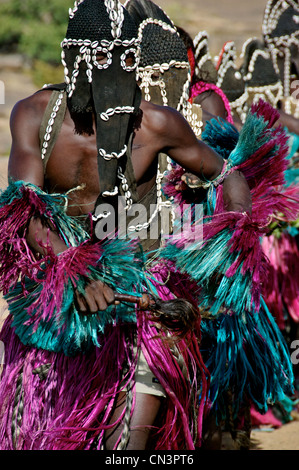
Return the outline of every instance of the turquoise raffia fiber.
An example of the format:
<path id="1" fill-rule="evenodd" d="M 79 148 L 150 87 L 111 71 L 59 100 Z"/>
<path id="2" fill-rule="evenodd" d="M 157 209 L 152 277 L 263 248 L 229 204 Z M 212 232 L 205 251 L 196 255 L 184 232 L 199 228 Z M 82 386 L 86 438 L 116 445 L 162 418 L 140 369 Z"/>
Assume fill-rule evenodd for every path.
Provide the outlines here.
<path id="1" fill-rule="evenodd" d="M 268 133 L 265 131 L 267 127 L 267 121 L 265 121 L 253 113 L 248 115 L 240 133 L 235 129 L 233 125 L 221 119 L 216 119 L 214 118 L 207 122 L 205 129 L 202 135 L 202 139 L 211 147 L 216 151 L 224 158 L 229 158 L 229 159 L 233 166 L 237 166 L 249 159 L 251 155 L 255 153 L 269 138 Z"/>
<path id="2" fill-rule="evenodd" d="M 75 300 L 75 288 L 80 292 L 84 291 L 88 278 L 103 281 L 117 291 L 125 294 L 138 296 L 142 295 L 144 280 L 144 256 L 134 241 L 115 237 L 102 242 L 92 243 L 88 234 L 76 220 L 66 214 L 67 202 L 67 195 L 48 194 L 34 185 L 19 181 L 11 184 L 0 196 L 0 220 L 7 230 L 0 231 L 0 261 L 2 265 L 1 282 L 6 290 L 5 298 L 8 303 L 10 312 L 13 316 L 13 327 L 23 344 L 69 355 L 73 355 L 88 350 L 92 344 L 99 346 L 98 336 L 104 333 L 107 324 L 117 322 L 136 322 L 135 304 L 110 305 L 104 312 L 100 311 L 94 314 L 84 315 L 77 310 Z M 33 215 L 41 217 L 45 221 L 50 221 L 54 226 L 69 248 L 58 256 L 51 254 L 44 259 L 36 262 L 30 254 L 24 234 L 24 228 Z M 15 260 L 15 269 L 8 266 L 8 261 Z M 10 240 L 12 249 L 7 249 Z M 11 272 L 17 281 L 12 281 Z"/>
<path id="3" fill-rule="evenodd" d="M 234 409 L 238 409 L 240 403 L 236 403 L 246 394 L 252 400 L 261 412 L 265 412 L 271 402 L 283 400 L 286 393 L 293 393 L 293 369 L 286 343 L 263 299 L 260 313 L 244 311 L 242 317 L 233 314 L 223 313 L 213 320 L 203 318 L 201 325 L 204 336 L 209 345 L 208 352 L 202 351 L 203 355 L 206 355 L 206 364 L 211 374 L 211 396 L 212 401 L 216 402 L 220 412 L 225 413 L 225 393 L 229 388 L 233 393 L 235 398 Z"/>
<path id="4" fill-rule="evenodd" d="M 229 229 L 224 230 L 215 237 L 204 242 L 200 241 L 197 243 L 183 249 L 175 244 L 170 243 L 165 246 L 162 251 L 163 258 L 171 260 L 175 260 L 176 266 L 183 272 L 189 274 L 192 279 L 196 280 L 201 287 L 201 307 L 207 307 L 212 315 L 217 315 L 223 306 L 234 310 L 236 314 L 241 314 L 245 309 L 250 310 L 252 307 L 252 295 L 251 291 L 252 281 L 250 274 L 241 272 L 242 264 L 233 277 L 226 277 L 225 274 L 235 260 L 235 253 L 228 250 L 228 245 L 231 238 L 231 233 Z"/>

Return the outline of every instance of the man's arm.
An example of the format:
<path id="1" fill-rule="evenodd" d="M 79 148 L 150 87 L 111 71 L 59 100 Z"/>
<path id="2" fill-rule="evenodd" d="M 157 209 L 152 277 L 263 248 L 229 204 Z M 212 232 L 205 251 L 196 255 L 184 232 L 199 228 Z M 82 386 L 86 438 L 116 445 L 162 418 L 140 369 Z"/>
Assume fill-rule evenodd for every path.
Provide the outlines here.
<path id="1" fill-rule="evenodd" d="M 34 95 L 26 99 L 18 102 L 14 107 L 11 114 L 10 125 L 12 139 L 12 143 L 8 166 L 8 177 L 14 181 L 21 180 L 32 183 L 42 188 L 44 184 L 44 180 L 43 167 L 39 145 L 39 126 L 41 121 L 42 111 L 42 105 L 37 98 L 38 97 Z"/>
<path id="2" fill-rule="evenodd" d="M 44 183 L 44 172 L 40 149 L 39 138 L 39 129 L 46 102 L 40 94 L 36 94 L 17 103 L 14 107 L 11 114 L 10 123 L 12 142 L 8 165 L 8 176 L 9 180 L 17 181 L 20 180 L 31 183 L 43 189 Z M 39 218 L 32 218 L 28 225 L 26 238 L 33 251 L 40 253 L 44 255 L 46 251 L 46 246 L 48 242 L 56 255 L 68 248 L 55 231 L 49 230 L 49 227 L 45 226 Z"/>
<path id="3" fill-rule="evenodd" d="M 188 171 L 201 178 L 209 180 L 213 180 L 220 175 L 223 167 L 223 158 L 215 151 L 202 141 L 198 140 L 188 124 L 181 114 L 169 108 L 165 108 L 165 112 L 162 112 L 159 118 L 159 131 L 164 151 L 176 162 Z M 251 194 L 246 179 L 240 171 L 236 171 L 225 177 L 223 184 L 223 197 L 226 210 L 230 211 L 247 212 L 251 212 Z"/>
<path id="4" fill-rule="evenodd" d="M 43 189 L 44 185 L 44 170 L 40 152 L 39 135 L 39 128 L 45 107 L 45 100 L 38 94 L 18 102 L 15 106 L 11 114 L 10 124 L 12 140 L 12 144 L 8 167 L 8 175 L 9 179 L 16 181 L 20 180 L 31 183 Z M 28 225 L 26 238 L 29 245 L 33 251 L 45 255 L 49 246 L 56 255 L 66 250 L 67 246 L 55 231 L 44 224 L 40 218 L 32 218 Z M 91 281 L 86 287 L 84 296 L 76 291 L 76 296 L 79 309 L 83 312 L 91 313 L 106 309 L 108 305 L 114 302 L 114 292 L 106 285 L 99 281 Z"/>

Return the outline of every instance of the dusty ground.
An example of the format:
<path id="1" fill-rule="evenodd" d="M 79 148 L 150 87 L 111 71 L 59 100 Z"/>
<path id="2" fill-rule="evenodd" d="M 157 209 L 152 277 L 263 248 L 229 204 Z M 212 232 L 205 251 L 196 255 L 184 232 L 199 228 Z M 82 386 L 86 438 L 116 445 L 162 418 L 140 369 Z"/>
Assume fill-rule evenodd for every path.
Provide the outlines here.
<path id="1" fill-rule="evenodd" d="M 299 450 L 299 420 L 295 420 L 288 423 L 277 429 L 271 430 L 271 428 L 257 429 L 253 429 L 251 433 L 251 443 L 250 450 L 255 451 L 261 450 L 274 451 L 281 450 L 285 451 L 290 450 Z M 236 450 L 233 442 L 229 434 L 225 433 L 223 437 L 222 450 Z"/>
<path id="2" fill-rule="evenodd" d="M 175 23 L 185 28 L 194 37 L 199 31 L 206 30 L 210 37 L 210 51 L 213 56 L 219 53 L 224 42 L 231 40 L 235 41 L 238 54 L 240 54 L 242 45 L 247 38 L 255 36 L 261 37 L 261 25 L 264 8 L 266 2 L 262 0 L 252 0 L 248 2 L 237 0 L 212 0 L 208 1 L 200 0 L 160 0 L 156 2 L 171 16 Z M 0 188 L 4 188 L 7 183 L 7 157 L 10 147 L 9 116 L 14 103 L 32 93 L 36 90 L 31 81 L 29 75 L 22 70 L 22 60 L 18 57 L 0 56 L 0 80 L 5 84 L 5 104 L 0 100 Z M 275 430 L 253 430 L 251 450 L 299 450 L 299 421 L 293 421 Z M 233 444 L 229 436 L 225 434 L 223 444 L 223 450 L 234 449 Z M 6 316 L 5 303 L 0 299 L 0 325 L 1 323 L 1 308 L 3 320 Z"/>

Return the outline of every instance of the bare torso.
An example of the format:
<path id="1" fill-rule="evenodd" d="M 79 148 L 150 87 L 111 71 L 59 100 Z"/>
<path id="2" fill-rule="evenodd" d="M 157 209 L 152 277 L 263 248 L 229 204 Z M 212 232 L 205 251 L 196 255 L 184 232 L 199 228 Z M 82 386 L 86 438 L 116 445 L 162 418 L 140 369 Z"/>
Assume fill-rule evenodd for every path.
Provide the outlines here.
<path id="1" fill-rule="evenodd" d="M 70 202 L 68 211 L 70 215 L 86 214 L 92 211 L 97 197 L 100 192 L 97 159 L 96 134 L 90 135 L 85 134 L 79 135 L 74 132 L 74 124 L 68 109 L 59 135 L 47 164 L 45 176 L 41 175 L 42 165 L 37 137 L 42 118 L 52 91 L 44 90 L 20 102 L 21 109 L 14 111 L 12 115 L 12 121 L 15 117 L 12 132 L 13 136 L 13 143 L 9 166 L 9 173 L 16 179 L 26 179 L 43 187 L 46 186 L 49 192 L 66 192 L 79 186 L 84 188 L 70 193 Z M 142 101 L 140 117 L 137 127 L 134 131 L 131 157 L 136 180 L 138 194 L 140 198 L 154 185 L 157 168 L 157 155 L 163 142 L 156 133 L 156 126 L 153 127 L 148 123 L 154 119 L 158 123 L 161 117 L 152 104 Z M 28 159 L 28 169 L 20 169 L 22 158 Z M 26 155 L 27 147 L 31 155 Z M 19 126 L 18 120 L 24 118 Z M 16 129 L 16 139 L 13 129 Z M 23 116 L 26 112 L 27 119 Z M 33 164 L 35 168 L 29 168 Z"/>
<path id="2" fill-rule="evenodd" d="M 9 176 L 14 180 L 20 180 L 27 181 L 46 189 L 50 192 L 59 192 L 63 193 L 83 185 L 83 189 L 71 192 L 68 213 L 72 215 L 89 214 L 94 208 L 95 201 L 100 192 L 97 161 L 97 149 L 95 132 L 92 136 L 85 135 L 79 135 L 74 132 L 74 124 L 68 111 L 67 112 L 57 140 L 48 162 L 45 176 L 40 151 L 39 133 L 41 122 L 52 91 L 44 90 L 17 103 L 12 111 L 11 120 L 12 145 L 8 168 Z M 188 171 L 208 179 L 214 179 L 220 172 L 223 165 L 223 160 L 218 154 L 197 138 L 183 117 L 176 110 L 163 106 L 158 106 L 142 100 L 140 108 L 141 114 L 133 134 L 132 149 L 132 162 L 136 180 L 138 194 L 140 198 L 149 191 L 155 181 L 157 166 L 158 154 L 163 151 Z M 239 185 L 244 186 L 244 182 L 232 176 L 226 180 L 224 187 L 227 188 L 227 205 L 233 207 L 245 204 L 239 202 L 240 196 Z M 246 205 L 248 202 L 248 188 L 246 187 Z"/>

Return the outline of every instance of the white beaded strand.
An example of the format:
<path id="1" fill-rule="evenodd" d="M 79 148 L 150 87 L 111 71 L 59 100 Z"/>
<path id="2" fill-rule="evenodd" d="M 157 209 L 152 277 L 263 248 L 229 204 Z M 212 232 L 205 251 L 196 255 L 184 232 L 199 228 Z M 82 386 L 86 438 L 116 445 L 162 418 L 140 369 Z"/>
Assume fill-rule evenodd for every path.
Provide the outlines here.
<path id="1" fill-rule="evenodd" d="M 58 112 L 63 99 L 63 92 L 60 92 L 58 96 L 47 124 L 46 131 L 44 136 L 42 148 L 41 153 L 41 157 L 43 161 L 44 159 L 47 151 L 48 145 L 49 140 L 50 142 L 51 135 L 53 128 L 54 122 Z"/>

